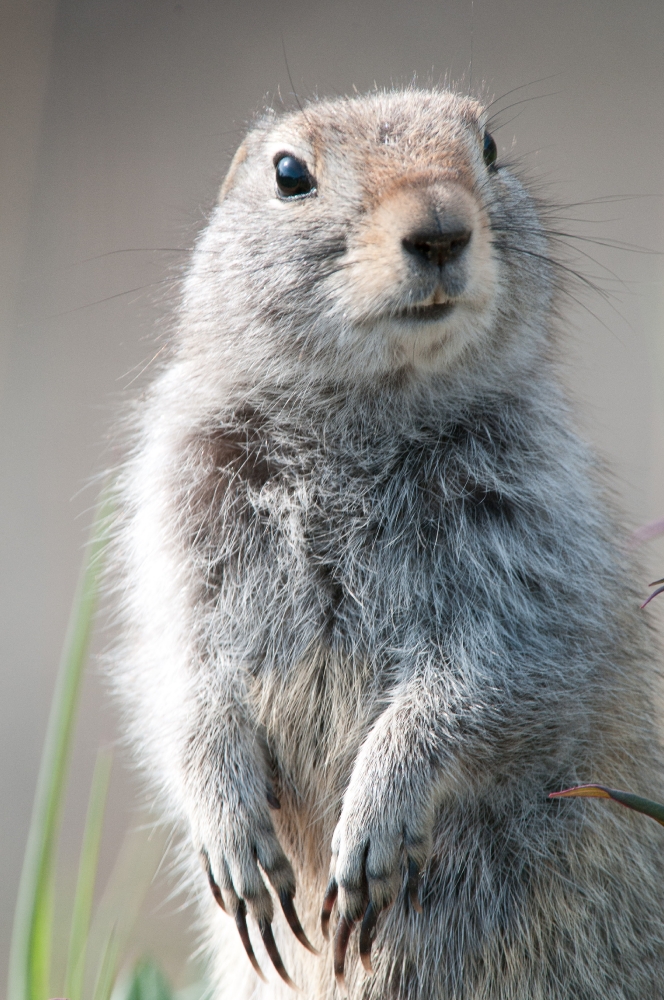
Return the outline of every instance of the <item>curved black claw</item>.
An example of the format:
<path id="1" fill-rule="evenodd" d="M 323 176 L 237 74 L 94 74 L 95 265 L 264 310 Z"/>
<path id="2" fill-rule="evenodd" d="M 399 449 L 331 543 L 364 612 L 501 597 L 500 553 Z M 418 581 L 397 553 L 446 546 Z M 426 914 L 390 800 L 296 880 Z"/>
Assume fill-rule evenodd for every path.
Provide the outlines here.
<path id="1" fill-rule="evenodd" d="M 210 860 L 207 852 L 203 850 L 200 853 L 201 860 L 214 898 L 219 907 L 226 913 L 228 912 L 224 904 L 221 891 L 213 876 Z"/>
<path id="2" fill-rule="evenodd" d="M 236 925 L 243 945 L 250 961 L 254 969 L 263 982 L 268 982 L 262 971 L 255 956 L 248 932 L 246 918 L 246 906 L 243 900 L 240 900 L 235 915 Z"/>
<path id="3" fill-rule="evenodd" d="M 302 927 L 294 906 L 293 899 L 293 894 L 284 889 L 279 895 L 281 906 L 286 919 L 293 933 L 299 942 L 309 951 L 315 955 L 320 955 L 319 951 L 310 943 Z"/>
<path id="4" fill-rule="evenodd" d="M 374 973 L 371 961 L 371 951 L 375 936 L 375 931 L 379 910 L 370 901 L 365 912 L 361 927 L 359 939 L 359 952 L 363 967 L 368 974 Z"/>
<path id="5" fill-rule="evenodd" d="M 644 609 L 655 597 L 664 592 L 664 586 L 658 586 L 656 590 L 652 592 L 649 596 L 640 606 L 641 609 Z M 662 584 L 664 581 L 660 580 L 649 584 L 649 586 L 654 586 L 658 584 Z"/>
<path id="6" fill-rule="evenodd" d="M 330 935 L 329 926 L 331 914 L 338 895 L 338 887 L 335 879 L 331 879 L 328 885 L 324 899 L 321 912 L 321 929 L 325 939 L 329 941 Z"/>
<path id="7" fill-rule="evenodd" d="M 408 882 L 407 889 L 411 905 L 417 913 L 423 913 L 422 906 L 419 899 L 419 878 L 420 874 L 418 866 L 416 862 L 409 858 L 408 861 Z"/>
<path id="8" fill-rule="evenodd" d="M 354 926 L 354 921 L 348 921 L 345 917 L 341 917 L 338 924 L 334 941 L 334 970 L 335 978 L 341 994 L 345 997 L 347 993 L 345 981 L 345 958 L 351 933 Z"/>
<path id="9" fill-rule="evenodd" d="M 259 930 L 266 950 L 276 970 L 286 984 L 295 990 L 299 990 L 297 986 L 291 978 L 284 967 L 283 962 L 276 946 L 271 925 L 267 920 L 259 921 Z"/>

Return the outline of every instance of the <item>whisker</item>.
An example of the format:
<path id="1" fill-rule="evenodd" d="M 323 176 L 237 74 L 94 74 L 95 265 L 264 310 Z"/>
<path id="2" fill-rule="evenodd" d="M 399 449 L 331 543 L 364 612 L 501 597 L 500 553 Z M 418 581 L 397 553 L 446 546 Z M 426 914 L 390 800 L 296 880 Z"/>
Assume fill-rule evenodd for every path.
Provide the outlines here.
<path id="1" fill-rule="evenodd" d="M 172 285 L 176 283 L 172 277 L 169 277 L 151 282 L 110 295 L 98 300 L 57 313 L 52 314 L 51 318 L 60 318 L 75 313 L 79 311 L 97 306 L 136 292 L 140 292 L 152 287 L 165 284 Z"/>
<path id="2" fill-rule="evenodd" d="M 560 73 L 555 73 L 524 84 L 522 84 L 509 90 L 489 103 L 484 110 L 487 111 L 496 104 L 504 99 L 508 96 L 521 90 L 531 86 L 535 86 L 540 83 L 559 77 Z"/>
<path id="3" fill-rule="evenodd" d="M 77 262 L 75 262 L 70 266 L 76 266 L 81 264 L 90 262 L 121 254 L 144 253 L 191 253 L 194 247 L 188 247 L 184 248 L 178 247 L 139 247 L 137 248 L 121 248 L 108 251 L 85 258 Z"/>
<path id="4" fill-rule="evenodd" d="M 281 34 L 282 50 L 287 73 L 292 92 L 298 107 L 304 118 L 308 122 L 307 116 L 301 103 L 293 82 L 289 66 L 286 50 L 283 32 Z"/>
<path id="5" fill-rule="evenodd" d="M 570 275 L 588 287 L 594 292 L 607 299 L 607 292 L 596 284 L 588 277 L 576 271 L 571 267 L 547 255 L 521 247 L 516 247 L 504 242 L 494 243 L 500 249 L 515 253 L 520 253 L 541 261 L 561 270 Z"/>
<path id="6" fill-rule="evenodd" d="M 495 114 L 486 119 L 486 123 L 488 127 L 491 127 L 491 123 L 500 115 L 508 111 L 517 106 L 537 100 L 559 96 L 561 92 L 559 91 L 541 95 L 536 95 L 516 101 L 504 108 L 499 109 Z"/>
<path id="7" fill-rule="evenodd" d="M 610 293 L 586 276 L 560 261 L 548 256 L 525 248 L 512 246 L 506 243 L 502 242 L 497 244 L 499 249 L 532 257 L 538 259 L 563 272 L 587 287 L 600 297 L 623 321 L 627 321 L 615 304 Z M 615 336 L 615 331 L 610 328 L 586 303 L 574 296 L 567 285 L 561 284 L 557 287 L 561 293 L 573 301 L 587 312 L 610 333 Z"/>
<path id="8" fill-rule="evenodd" d="M 535 227 L 513 227 L 501 225 L 500 232 L 512 232 L 518 236 L 523 233 L 530 234 L 537 234 L 542 231 L 552 242 L 566 247 L 575 254 L 579 254 L 591 261 L 607 273 L 626 289 L 627 287 L 625 281 L 609 267 L 581 248 L 569 244 L 567 240 L 577 240 L 613 249 L 628 250 L 648 254 L 660 255 L 659 251 L 651 251 L 645 248 L 633 247 L 627 244 L 621 245 L 617 243 L 611 243 L 596 239 L 575 234 L 546 229 L 540 230 Z"/>

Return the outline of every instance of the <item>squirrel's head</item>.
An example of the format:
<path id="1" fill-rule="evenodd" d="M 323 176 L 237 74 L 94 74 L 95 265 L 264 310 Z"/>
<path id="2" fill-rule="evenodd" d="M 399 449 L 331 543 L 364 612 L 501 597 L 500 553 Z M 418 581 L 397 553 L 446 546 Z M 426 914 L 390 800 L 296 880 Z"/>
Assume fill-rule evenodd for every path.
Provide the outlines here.
<path id="1" fill-rule="evenodd" d="M 209 226 L 198 246 L 184 296 L 188 324 L 206 332 L 209 349 L 250 379 L 289 381 L 295 376 L 341 382 L 456 370 L 508 351 L 523 351 L 541 338 L 542 319 L 549 306 L 552 282 L 546 259 L 546 246 L 533 201 L 516 178 L 502 167 L 480 103 L 448 92 L 413 90 L 310 103 L 299 112 L 265 116 L 248 135 L 235 156 Z"/>

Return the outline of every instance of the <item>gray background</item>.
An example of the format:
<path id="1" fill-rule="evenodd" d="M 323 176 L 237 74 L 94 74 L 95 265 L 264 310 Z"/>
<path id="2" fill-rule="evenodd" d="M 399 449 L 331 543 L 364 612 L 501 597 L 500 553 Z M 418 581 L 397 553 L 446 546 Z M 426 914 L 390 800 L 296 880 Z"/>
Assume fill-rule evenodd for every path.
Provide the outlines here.
<path id="1" fill-rule="evenodd" d="M 2 552 L 0 738 L 0 983 L 4 978 L 11 920 L 31 802 L 58 657 L 96 488 L 91 479 L 115 459 L 106 436 L 125 400 L 137 392 L 174 295 L 184 254 L 202 223 L 247 119 L 266 102 L 291 101 L 282 38 L 294 85 L 304 97 L 411 81 L 437 82 L 447 73 L 467 85 L 472 47 L 473 83 L 496 95 L 527 85 L 501 102 L 503 126 L 494 132 L 501 152 L 520 157 L 533 182 L 560 204 L 620 196 L 564 211 L 563 227 L 608 245 L 618 241 L 664 251 L 663 6 L 660 0 L 509 0 L 293 1 L 235 0 L 1 0 L 0 7 L 0 365 L 2 473 L 0 525 Z M 630 525 L 664 515 L 664 347 L 664 259 L 660 256 L 578 241 L 571 257 L 579 271 L 594 277 L 611 298 L 575 286 L 567 315 L 565 370 L 582 430 L 609 459 Z M 85 686 L 62 849 L 63 878 L 75 865 L 85 800 L 96 747 L 115 741 L 114 717 L 93 668 Z M 149 946 L 182 983 L 192 974 L 185 968 L 188 917 L 163 880 L 153 892 L 138 932 L 137 947 Z M 117 754 L 101 866 L 107 871 L 126 825 L 140 822 L 135 789 Z M 664 574 L 664 545 L 654 542 L 645 551 L 644 581 Z"/>

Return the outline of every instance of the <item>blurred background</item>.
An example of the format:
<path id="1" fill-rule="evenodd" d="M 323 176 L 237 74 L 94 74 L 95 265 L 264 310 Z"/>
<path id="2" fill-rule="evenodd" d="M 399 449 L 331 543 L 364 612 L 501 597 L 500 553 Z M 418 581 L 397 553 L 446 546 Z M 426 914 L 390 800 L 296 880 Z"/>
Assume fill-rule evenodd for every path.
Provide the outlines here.
<path id="1" fill-rule="evenodd" d="M 518 160 L 539 191 L 562 206 L 560 228 L 584 238 L 566 241 L 573 266 L 600 289 L 574 284 L 565 317 L 564 371 L 582 432 L 607 459 L 630 527 L 664 516 L 664 77 L 664 4 L 656 0 L 411 0 L 401 3 L 367 0 L 0 0 L 0 391 L 2 595 L 0 607 L 0 982 L 4 984 L 12 916 L 39 759 L 62 639 L 98 487 L 94 478 L 116 459 L 108 432 L 149 375 L 145 372 L 177 296 L 178 277 L 250 115 L 267 104 L 291 106 L 293 86 L 302 98 L 418 81 L 424 85 L 448 78 L 467 89 L 472 55 L 472 88 L 500 98 L 494 133 L 500 154 Z M 75 868 L 87 793 L 97 746 L 116 743 L 116 719 L 93 660 L 86 683 L 76 742 L 61 854 L 62 880 Z M 137 932 L 136 950 L 151 950 L 179 984 L 192 978 L 190 916 L 165 872 L 157 880 Z M 126 827 L 144 823 L 140 791 L 117 750 L 102 850 L 102 870 L 109 868 Z M 643 596 L 649 580 L 664 575 L 664 543 L 644 545 Z M 664 613 L 663 597 L 648 612 L 655 621 Z M 108 631 L 95 639 L 97 652 L 109 641 Z"/>

